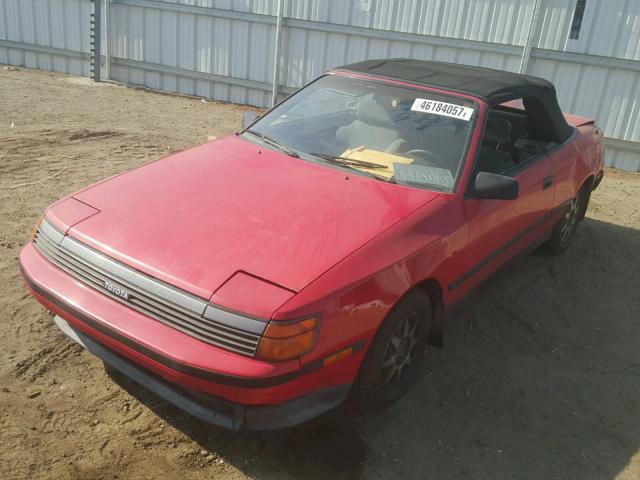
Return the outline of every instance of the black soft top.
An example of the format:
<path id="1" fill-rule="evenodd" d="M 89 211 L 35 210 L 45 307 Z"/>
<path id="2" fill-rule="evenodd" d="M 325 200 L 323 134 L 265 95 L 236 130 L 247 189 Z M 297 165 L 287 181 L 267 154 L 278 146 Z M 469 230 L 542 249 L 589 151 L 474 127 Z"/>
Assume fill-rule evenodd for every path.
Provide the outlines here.
<path id="1" fill-rule="evenodd" d="M 548 133 L 558 142 L 563 142 L 571 135 L 572 129 L 567 123 L 558 104 L 554 84 L 542 78 L 487 68 L 442 62 L 400 58 L 396 59 L 368 60 L 338 67 L 337 70 L 350 71 L 388 78 L 425 86 L 434 87 L 454 92 L 468 94 L 484 100 L 493 107 L 507 101 L 521 98 L 532 122 L 553 131 Z"/>

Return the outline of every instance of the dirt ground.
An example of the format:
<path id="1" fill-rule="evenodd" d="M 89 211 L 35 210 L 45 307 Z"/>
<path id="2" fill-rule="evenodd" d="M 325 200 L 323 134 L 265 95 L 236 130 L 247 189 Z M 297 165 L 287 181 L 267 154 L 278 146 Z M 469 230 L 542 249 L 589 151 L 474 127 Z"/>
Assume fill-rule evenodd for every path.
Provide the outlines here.
<path id="1" fill-rule="evenodd" d="M 215 478 L 306 479 L 640 479 L 640 175 L 608 170 L 600 188 L 594 193 L 588 213 L 569 252 L 555 258 L 536 252 L 487 282 L 446 327 L 445 349 L 436 351 L 419 384 L 395 406 L 375 416 L 357 416 L 339 409 L 290 431 L 233 434 L 198 422 L 119 375 L 105 371 L 102 363 L 58 333 L 48 313 L 28 295 L 19 278 L 17 256 L 39 214 L 54 200 L 83 186 L 177 150 L 238 130 L 243 107 L 159 94 L 112 85 L 94 85 L 84 79 L 21 69 L 14 71 L 0 68 L 0 446 L 0 478 L 175 479 Z"/>

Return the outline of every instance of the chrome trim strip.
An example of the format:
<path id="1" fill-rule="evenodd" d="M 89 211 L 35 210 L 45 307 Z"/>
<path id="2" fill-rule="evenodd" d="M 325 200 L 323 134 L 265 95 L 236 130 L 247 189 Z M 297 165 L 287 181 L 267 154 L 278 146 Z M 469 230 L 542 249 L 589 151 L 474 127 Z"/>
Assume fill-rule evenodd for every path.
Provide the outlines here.
<path id="1" fill-rule="evenodd" d="M 243 330 L 254 333 L 258 335 L 262 335 L 268 322 L 247 317 L 215 307 L 209 304 L 205 310 L 203 316 L 208 319 Z"/>
<path id="2" fill-rule="evenodd" d="M 40 233 L 44 234 L 50 241 L 56 245 L 60 245 L 61 242 L 65 235 L 49 223 L 45 217 L 41 223 L 39 227 Z"/>

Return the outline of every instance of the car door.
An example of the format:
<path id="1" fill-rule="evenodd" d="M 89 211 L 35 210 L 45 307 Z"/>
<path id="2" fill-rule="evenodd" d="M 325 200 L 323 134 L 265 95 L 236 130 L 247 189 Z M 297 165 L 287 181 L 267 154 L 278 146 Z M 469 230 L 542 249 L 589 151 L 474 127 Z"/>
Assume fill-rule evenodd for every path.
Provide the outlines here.
<path id="1" fill-rule="evenodd" d="M 548 226 L 554 195 L 554 167 L 548 155 L 540 153 L 504 173 L 518 180 L 520 191 L 518 198 L 511 200 L 499 200 L 466 198 L 464 208 L 468 226 L 468 241 L 465 257 L 466 269 L 465 274 L 458 278 L 449 286 L 449 290 L 459 290 L 455 294 L 463 295 L 470 290 L 508 260 L 539 238 Z"/>
<path id="2" fill-rule="evenodd" d="M 579 154 L 574 142 L 570 140 L 552 149 L 547 151 L 555 170 L 555 191 L 553 207 L 559 207 L 565 204 L 575 196 L 576 192 L 576 176 L 577 158 Z"/>

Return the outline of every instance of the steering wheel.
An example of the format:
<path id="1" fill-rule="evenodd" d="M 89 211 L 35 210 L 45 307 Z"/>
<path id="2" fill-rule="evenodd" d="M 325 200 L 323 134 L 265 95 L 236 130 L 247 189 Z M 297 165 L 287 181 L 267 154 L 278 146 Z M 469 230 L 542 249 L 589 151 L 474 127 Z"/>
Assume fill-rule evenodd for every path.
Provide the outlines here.
<path id="1" fill-rule="evenodd" d="M 439 162 L 439 158 L 432 152 L 428 150 L 424 149 L 413 149 L 406 152 L 405 155 L 410 155 L 417 159 L 422 160 L 426 162 L 428 166 L 438 166 Z"/>

